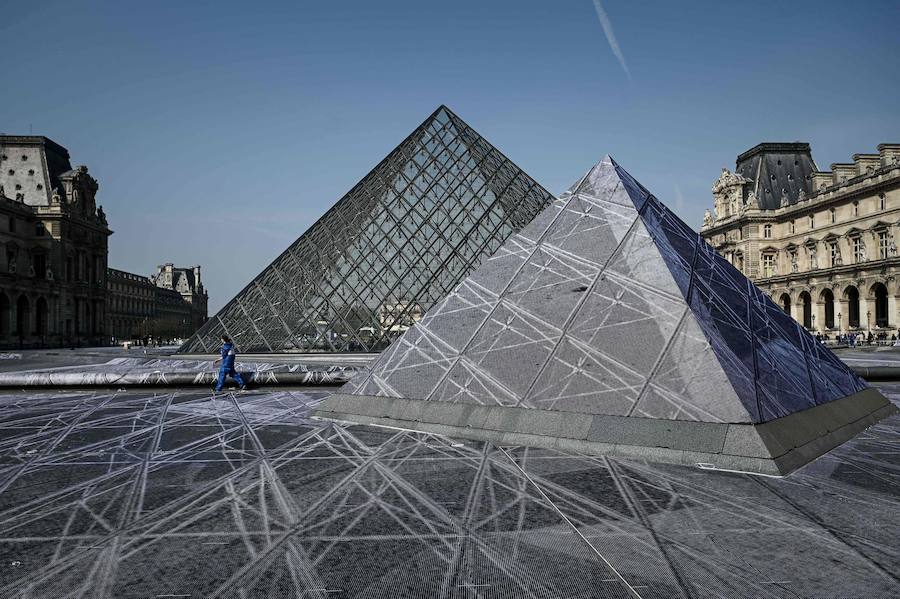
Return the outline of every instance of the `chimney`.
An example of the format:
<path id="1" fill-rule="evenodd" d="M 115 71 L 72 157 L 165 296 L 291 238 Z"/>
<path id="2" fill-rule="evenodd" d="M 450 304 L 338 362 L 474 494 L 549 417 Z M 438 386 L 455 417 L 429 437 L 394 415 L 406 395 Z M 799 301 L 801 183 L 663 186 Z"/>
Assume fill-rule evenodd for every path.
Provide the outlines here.
<path id="1" fill-rule="evenodd" d="M 194 280 L 195 288 L 199 289 L 201 286 L 201 267 L 202 266 L 198 265 L 193 266 Z"/>

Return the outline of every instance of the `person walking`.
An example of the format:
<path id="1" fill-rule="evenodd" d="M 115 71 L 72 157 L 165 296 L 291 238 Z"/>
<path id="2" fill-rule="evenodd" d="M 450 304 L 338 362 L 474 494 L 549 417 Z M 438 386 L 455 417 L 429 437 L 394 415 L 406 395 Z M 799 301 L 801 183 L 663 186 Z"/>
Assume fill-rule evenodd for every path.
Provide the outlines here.
<path id="1" fill-rule="evenodd" d="M 227 335 L 222 335 L 221 340 L 223 344 L 220 352 L 221 358 L 216 362 L 222 362 L 218 374 L 215 392 L 220 392 L 224 385 L 227 376 L 231 376 L 238 384 L 241 390 L 246 389 L 246 384 L 240 374 L 235 369 L 234 365 L 235 363 L 236 353 L 233 342 Z"/>

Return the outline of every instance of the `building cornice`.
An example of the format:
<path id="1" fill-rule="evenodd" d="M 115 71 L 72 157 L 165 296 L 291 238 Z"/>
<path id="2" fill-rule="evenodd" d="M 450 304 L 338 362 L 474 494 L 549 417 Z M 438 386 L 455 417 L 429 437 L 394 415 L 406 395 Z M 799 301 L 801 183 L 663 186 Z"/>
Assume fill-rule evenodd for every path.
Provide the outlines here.
<path id="1" fill-rule="evenodd" d="M 863 273 L 862 277 L 868 270 L 883 274 L 885 270 L 891 267 L 900 267 L 900 255 L 884 259 L 872 260 L 861 263 L 853 263 L 791 273 L 769 277 L 760 277 L 752 278 L 753 283 L 757 285 L 773 285 L 786 284 L 799 281 L 808 282 L 809 279 L 829 279 L 842 275 Z"/>
<path id="2" fill-rule="evenodd" d="M 805 142 L 763 142 L 744 152 L 737 157 L 736 164 L 749 159 L 756 155 L 764 153 L 810 153 L 811 149 L 810 144 Z"/>
<path id="3" fill-rule="evenodd" d="M 756 222 L 786 222 L 799 216 L 801 217 L 857 198 L 865 197 L 900 186 L 900 166 L 895 165 L 858 177 L 837 186 L 830 187 L 810 196 L 804 201 L 781 208 L 744 214 L 700 230 L 704 236 L 722 233 L 747 223 Z M 849 187 L 874 178 L 879 178 L 867 185 L 851 189 Z"/>
<path id="4" fill-rule="evenodd" d="M 56 153 L 60 154 L 69 159 L 70 157 L 68 150 L 63 146 L 44 136 L 37 136 L 31 135 L 27 136 L 19 135 L 0 135 L 0 147 L 5 145 L 18 146 L 32 146 L 49 148 Z"/>

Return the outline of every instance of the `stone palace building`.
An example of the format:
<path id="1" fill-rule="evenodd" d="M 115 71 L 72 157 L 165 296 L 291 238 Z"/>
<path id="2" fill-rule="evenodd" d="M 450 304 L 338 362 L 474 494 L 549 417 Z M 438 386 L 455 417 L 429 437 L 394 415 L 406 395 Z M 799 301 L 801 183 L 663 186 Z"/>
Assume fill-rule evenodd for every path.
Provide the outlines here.
<path id="1" fill-rule="evenodd" d="M 705 214 L 701 234 L 710 244 L 809 330 L 831 335 L 854 330 L 891 333 L 899 327 L 898 298 L 900 294 L 900 258 L 897 251 L 897 236 L 900 225 L 900 144 L 879 144 L 877 154 L 854 154 L 852 163 L 832 164 L 829 171 L 820 171 L 812 158 L 809 143 L 762 143 L 738 156 L 734 173 L 725 169 L 713 186 L 714 210 Z"/>
<path id="2" fill-rule="evenodd" d="M 148 337 L 155 339 L 184 339 L 198 329 L 206 322 L 208 296 L 201 280 L 201 266 L 194 266 L 186 268 L 176 267 L 171 262 L 157 267 L 156 275 L 145 276 L 116 269 L 108 269 L 109 305 L 107 330 L 117 342 Z"/>
<path id="3" fill-rule="evenodd" d="M 0 347 L 53 346 L 83 344 L 98 345 L 105 341 L 107 247 L 110 233 L 105 214 L 95 201 L 98 185 L 85 166 L 71 167 L 68 150 L 43 136 L 5 136 L 0 136 L 0 283 Z"/>
<path id="4" fill-rule="evenodd" d="M 21 348 L 109 344 L 113 337 L 124 339 L 149 335 L 171 338 L 188 336 L 206 321 L 207 295 L 200 280 L 200 267 L 176 268 L 171 263 L 160 266 L 155 277 L 143 277 L 108 268 L 108 239 L 111 234 L 105 213 L 95 201 L 99 186 L 85 166 L 71 167 L 68 149 L 43 136 L 0 135 L 0 348 Z"/>

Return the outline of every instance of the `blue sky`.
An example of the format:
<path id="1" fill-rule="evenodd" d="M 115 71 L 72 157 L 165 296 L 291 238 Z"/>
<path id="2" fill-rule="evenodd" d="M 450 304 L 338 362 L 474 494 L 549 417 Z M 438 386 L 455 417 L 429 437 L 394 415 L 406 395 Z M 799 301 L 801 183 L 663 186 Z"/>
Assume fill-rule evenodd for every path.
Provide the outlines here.
<path id="1" fill-rule="evenodd" d="M 820 169 L 900 138 L 900 2 L 637 2 L 601 0 L 629 75 L 612 50 L 592 0 L 417 1 L 248 3 L 244 2 L 0 2 L 3 84 L 0 94 L 0 132 L 45 135 L 69 148 L 74 164 L 87 164 L 100 183 L 99 197 L 115 232 L 110 241 L 110 266 L 147 274 L 159 263 L 203 264 L 212 312 L 216 311 L 443 102 L 552 192 L 560 193 L 607 152 L 695 228 L 711 201 L 710 187 L 723 165 L 733 169 L 735 155 L 762 141 L 809 141 Z"/>

